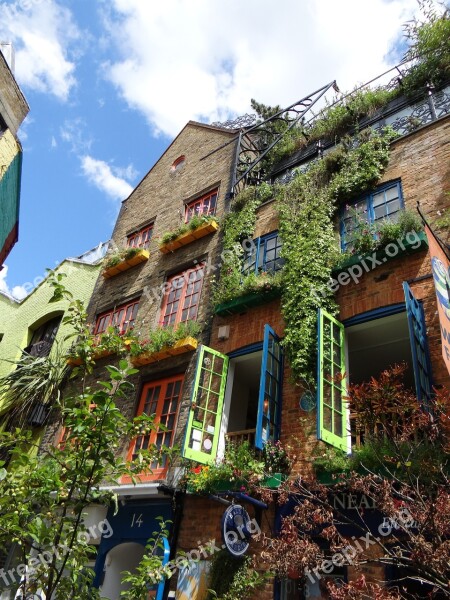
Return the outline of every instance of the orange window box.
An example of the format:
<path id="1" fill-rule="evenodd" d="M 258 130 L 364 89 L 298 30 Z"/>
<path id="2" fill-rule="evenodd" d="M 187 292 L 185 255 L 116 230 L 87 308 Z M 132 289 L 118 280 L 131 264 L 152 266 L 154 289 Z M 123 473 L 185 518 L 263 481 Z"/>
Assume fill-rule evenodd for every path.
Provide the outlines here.
<path id="1" fill-rule="evenodd" d="M 108 279 L 121 273 L 149 259 L 149 251 L 142 249 L 136 254 L 129 259 L 125 259 L 117 264 L 108 268 L 104 269 L 102 273 L 103 277 Z"/>
<path id="2" fill-rule="evenodd" d="M 174 240 L 161 245 L 160 246 L 160 251 L 165 254 L 176 250 L 198 239 L 215 232 L 219 229 L 219 225 L 216 221 L 212 220 L 200 226 L 196 229 L 185 233 L 178 237 Z"/>
<path id="3" fill-rule="evenodd" d="M 94 360 L 98 360 L 105 357 L 115 354 L 114 350 L 107 349 L 103 349 L 96 352 L 94 352 L 93 357 Z M 70 356 L 72 357 L 68 357 L 66 361 L 69 366 L 77 366 L 81 365 L 83 361 L 81 357 L 74 357 Z"/>
<path id="4" fill-rule="evenodd" d="M 152 353 L 145 352 L 136 356 L 131 358 L 131 363 L 136 367 L 145 365 L 169 358 L 169 357 L 178 355 L 196 350 L 199 342 L 194 338 L 188 337 L 177 341 L 174 346 L 162 348 L 160 351 Z"/>

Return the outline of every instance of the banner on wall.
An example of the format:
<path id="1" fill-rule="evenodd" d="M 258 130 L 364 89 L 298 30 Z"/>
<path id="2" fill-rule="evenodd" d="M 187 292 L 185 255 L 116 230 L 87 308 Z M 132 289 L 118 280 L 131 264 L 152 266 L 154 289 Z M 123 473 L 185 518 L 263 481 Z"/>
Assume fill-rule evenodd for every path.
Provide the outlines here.
<path id="1" fill-rule="evenodd" d="M 450 375 L 450 282 L 449 261 L 445 253 L 437 241 L 429 227 L 426 224 L 425 230 L 428 240 L 430 256 L 436 294 L 441 333 L 442 349 L 442 354 Z"/>

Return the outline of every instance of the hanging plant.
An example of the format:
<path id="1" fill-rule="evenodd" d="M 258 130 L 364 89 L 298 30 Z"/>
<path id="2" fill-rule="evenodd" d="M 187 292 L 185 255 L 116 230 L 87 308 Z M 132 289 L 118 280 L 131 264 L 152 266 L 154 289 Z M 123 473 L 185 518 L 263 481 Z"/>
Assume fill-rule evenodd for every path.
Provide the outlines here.
<path id="1" fill-rule="evenodd" d="M 396 134 L 387 129 L 382 132 L 367 130 L 330 153 L 325 159 L 315 162 L 306 173 L 299 174 L 288 186 L 279 189 L 277 202 L 280 219 L 280 234 L 282 241 L 282 255 L 285 259 L 282 301 L 282 313 L 286 324 L 284 344 L 293 373 L 295 378 L 309 385 L 313 384 L 315 377 L 317 336 L 316 331 L 317 311 L 320 307 L 335 315 L 337 309 L 333 294 L 327 285 L 339 251 L 333 221 L 337 202 L 349 199 L 364 192 L 378 181 L 389 161 L 389 145 Z"/>

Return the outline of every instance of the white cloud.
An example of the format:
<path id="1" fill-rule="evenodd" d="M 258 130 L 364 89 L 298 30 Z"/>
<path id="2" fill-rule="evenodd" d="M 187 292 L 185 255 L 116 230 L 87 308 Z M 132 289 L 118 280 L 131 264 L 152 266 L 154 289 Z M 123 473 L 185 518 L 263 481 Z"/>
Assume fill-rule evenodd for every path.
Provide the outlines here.
<path id="1" fill-rule="evenodd" d="M 88 128 L 84 119 L 78 116 L 77 118 L 65 120 L 64 124 L 60 128 L 60 135 L 62 140 L 70 145 L 71 151 L 78 154 L 83 154 L 90 150 L 93 142 L 92 137 L 88 132 Z"/>
<path id="2" fill-rule="evenodd" d="M 73 21 L 71 11 L 61 6 L 54 0 L 35 0 L 30 2 L 0 3 L 0 37 L 13 41 L 16 52 L 16 76 L 20 84 L 42 92 L 53 94 L 62 101 L 66 101 L 72 88 L 76 85 L 75 70 L 75 64 L 70 58 L 72 44 L 80 39 L 80 33 Z"/>
<path id="3" fill-rule="evenodd" d="M 251 97 L 268 104 L 288 105 L 335 79 L 342 90 L 349 90 L 358 82 L 368 81 L 388 68 L 388 55 L 401 33 L 401 26 L 417 7 L 416 0 L 313 0 L 306 2 L 287 0 L 276 6 L 266 1 L 214 0 L 147 2 L 140 0 L 113 0 L 109 5 L 104 4 L 104 21 L 113 50 L 119 53 L 119 58 L 104 65 L 104 72 L 130 107 L 138 110 L 144 115 L 155 134 L 175 135 L 189 119 L 208 121 L 222 120 L 248 111 Z"/>
<path id="4" fill-rule="evenodd" d="M 8 285 L 6 279 L 8 271 L 8 266 L 4 264 L 4 268 L 0 272 L 0 291 L 7 294 L 11 296 L 17 300 L 21 300 L 27 296 L 28 292 L 24 286 L 15 286 L 11 289 Z"/>
<path id="5" fill-rule="evenodd" d="M 104 161 L 96 159 L 89 155 L 85 155 L 80 157 L 83 173 L 88 179 L 92 183 L 100 190 L 106 193 L 112 200 L 123 200 L 132 192 L 133 188 L 124 178 L 119 175 L 123 170 L 111 166 Z M 133 170 L 131 166 L 127 168 Z"/>
<path id="6" fill-rule="evenodd" d="M 56 138 L 53 135 L 51 138 L 51 148 L 56 148 L 58 146 Z"/>

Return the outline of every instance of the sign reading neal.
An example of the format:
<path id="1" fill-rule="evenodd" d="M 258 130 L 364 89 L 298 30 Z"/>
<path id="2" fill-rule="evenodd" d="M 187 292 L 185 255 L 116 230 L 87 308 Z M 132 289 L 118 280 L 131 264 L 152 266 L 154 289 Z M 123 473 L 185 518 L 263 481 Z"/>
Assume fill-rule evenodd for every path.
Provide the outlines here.
<path id="1" fill-rule="evenodd" d="M 228 507 L 224 512 L 222 519 L 222 535 L 225 547 L 234 557 L 239 557 L 245 554 L 249 547 L 249 542 L 251 535 L 252 524 L 248 513 L 242 506 L 235 504 Z"/>

